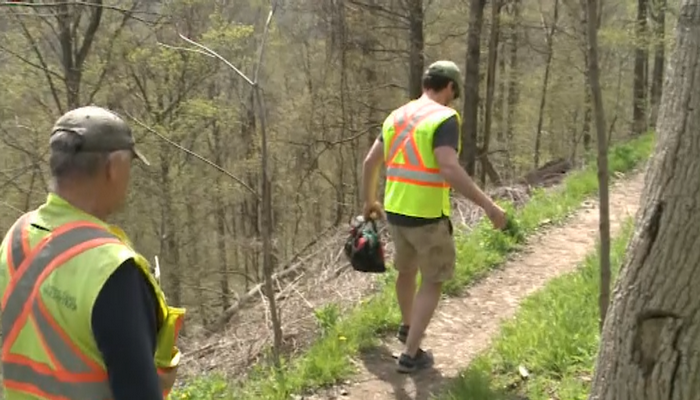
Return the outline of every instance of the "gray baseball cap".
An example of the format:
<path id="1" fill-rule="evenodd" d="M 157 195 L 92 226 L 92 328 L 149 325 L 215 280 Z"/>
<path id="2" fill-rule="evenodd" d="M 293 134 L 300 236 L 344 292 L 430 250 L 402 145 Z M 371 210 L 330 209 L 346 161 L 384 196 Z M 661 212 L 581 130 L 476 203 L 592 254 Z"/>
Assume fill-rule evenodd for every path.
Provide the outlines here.
<path id="1" fill-rule="evenodd" d="M 107 109 L 95 106 L 86 106 L 69 111 L 59 118 L 52 129 L 50 141 L 53 141 L 54 135 L 59 132 L 71 132 L 81 136 L 82 142 L 75 152 L 107 152 L 123 150 L 131 150 L 136 158 L 146 165 L 151 165 L 143 154 L 137 150 L 131 129 L 125 121 L 116 113 Z"/>
<path id="2" fill-rule="evenodd" d="M 429 65 L 425 71 L 423 76 L 438 76 L 447 78 L 453 81 L 455 86 L 457 97 L 463 92 L 462 87 L 463 84 L 461 72 L 458 66 L 454 62 L 447 60 L 439 60 Z"/>

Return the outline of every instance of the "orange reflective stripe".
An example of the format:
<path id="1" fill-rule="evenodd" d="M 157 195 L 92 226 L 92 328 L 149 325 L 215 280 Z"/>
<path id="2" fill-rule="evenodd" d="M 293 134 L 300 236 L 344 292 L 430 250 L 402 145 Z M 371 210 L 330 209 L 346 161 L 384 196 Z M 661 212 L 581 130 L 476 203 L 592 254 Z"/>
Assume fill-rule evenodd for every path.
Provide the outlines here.
<path id="1" fill-rule="evenodd" d="M 111 398 L 106 371 L 82 353 L 71 341 L 69 337 L 50 315 L 39 294 L 40 286 L 48 276 L 70 259 L 87 250 L 109 243 L 122 243 L 116 237 L 97 224 L 80 222 L 64 225 L 53 231 L 22 259 L 13 255 L 13 261 L 18 263 L 2 300 L 2 332 L 4 340 L 2 347 L 3 377 L 4 385 L 9 389 L 25 392 L 45 399 L 90 400 L 107 400 Z M 29 321 L 33 324 L 43 349 L 52 361 L 52 366 L 33 360 L 25 355 L 11 353 L 12 347 L 22 328 Z M 10 246 L 17 250 L 25 240 L 23 225 L 16 224 L 10 236 L 12 242 Z"/>
<path id="2" fill-rule="evenodd" d="M 4 385 L 7 389 L 31 394 L 42 399 L 53 400 L 110 400 L 112 395 L 105 377 L 105 382 L 88 382 L 76 383 L 63 381 L 49 373 L 40 373 L 28 365 L 19 365 L 13 365 L 11 369 L 4 368 L 3 373 Z"/>
<path id="3" fill-rule="evenodd" d="M 394 136 L 389 146 L 389 157 L 387 157 L 388 163 L 392 163 L 395 158 L 398 154 L 398 151 L 408 137 L 408 134 L 413 132 L 415 126 L 410 126 L 413 119 L 407 117 L 410 115 L 416 116 L 420 112 L 424 110 L 429 106 L 435 106 L 435 103 L 428 101 L 421 101 L 423 102 L 410 103 L 395 112 L 397 114 L 401 113 L 402 115 L 395 115 L 394 120 Z"/>
<path id="4" fill-rule="evenodd" d="M 403 150 L 405 156 L 408 162 L 414 165 L 422 165 L 419 153 L 415 147 L 415 143 L 413 139 L 413 134 L 419 123 L 432 114 L 444 108 L 433 102 L 427 102 L 417 105 L 415 110 L 409 110 L 411 105 L 404 106 L 402 115 L 395 117 L 394 122 L 395 135 L 389 148 L 388 157 L 388 164 L 392 164 L 399 151 Z M 413 146 L 406 146 L 409 142 Z"/>
<path id="5" fill-rule="evenodd" d="M 177 340 L 179 336 L 179 333 L 183 325 L 184 321 L 184 319 L 182 315 L 181 317 L 177 319 L 175 326 L 174 332 L 174 336 L 175 340 Z"/>
<path id="6" fill-rule="evenodd" d="M 430 116 L 445 109 L 430 100 L 416 106 L 409 104 L 398 110 L 394 122 L 395 135 L 388 150 L 386 179 L 390 181 L 402 182 L 416 185 L 434 187 L 449 187 L 439 172 L 439 168 L 430 168 L 426 167 L 418 150 L 414 135 L 416 127 Z M 394 162 L 400 151 L 403 153 L 405 162 L 401 164 Z"/>
<path id="7" fill-rule="evenodd" d="M 388 167 L 386 174 L 388 180 L 424 186 L 444 188 L 449 186 L 444 179 L 439 173 L 425 172 L 393 167 Z"/>

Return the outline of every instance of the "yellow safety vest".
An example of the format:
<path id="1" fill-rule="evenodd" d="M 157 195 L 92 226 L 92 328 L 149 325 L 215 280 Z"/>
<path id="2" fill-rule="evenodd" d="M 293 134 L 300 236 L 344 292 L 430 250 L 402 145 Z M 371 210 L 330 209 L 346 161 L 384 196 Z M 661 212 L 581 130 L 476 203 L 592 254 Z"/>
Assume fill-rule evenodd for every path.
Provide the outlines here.
<path id="1" fill-rule="evenodd" d="M 386 211 L 411 217 L 428 218 L 437 218 L 450 215 L 450 186 L 441 175 L 433 150 L 433 140 L 436 129 L 443 122 L 449 118 L 456 115 L 460 123 L 459 114 L 453 109 L 439 104 L 427 98 L 420 98 L 408 103 L 390 114 L 383 124 L 384 159 L 387 166 L 384 205 Z M 461 135 L 457 151 L 461 151 Z"/>
<path id="2" fill-rule="evenodd" d="M 160 374 L 178 365 L 181 354 L 175 345 L 186 310 L 168 306 L 162 291 L 150 272 L 148 261 L 134 250 L 130 241 L 124 232 L 76 209 L 55 194 L 50 194 L 46 203 L 37 210 L 24 215 L 13 226 L 0 246 L 0 294 L 1 298 L 3 386 L 7 400 L 41 399 L 62 400 L 110 400 L 112 396 L 105 365 L 92 333 L 91 322 L 94 303 L 101 289 L 107 280 L 124 261 L 133 258 L 152 286 L 157 299 L 160 325 L 154 362 Z"/>

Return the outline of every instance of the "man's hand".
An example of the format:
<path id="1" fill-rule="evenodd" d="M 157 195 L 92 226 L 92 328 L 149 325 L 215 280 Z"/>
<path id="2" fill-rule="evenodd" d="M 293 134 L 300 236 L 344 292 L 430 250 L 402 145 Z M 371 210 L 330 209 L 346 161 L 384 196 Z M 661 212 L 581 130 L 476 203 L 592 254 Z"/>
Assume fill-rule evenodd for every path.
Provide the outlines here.
<path id="1" fill-rule="evenodd" d="M 494 227 L 499 230 L 503 230 L 507 224 L 507 219 L 504 210 L 493 202 L 490 206 L 485 209 L 486 214 L 491 221 Z"/>
<path id="2" fill-rule="evenodd" d="M 434 149 L 435 156 L 440 168 L 440 173 L 451 186 L 457 191 L 472 201 L 483 209 L 496 229 L 502 230 L 507 226 L 507 221 L 504 210 L 495 203 L 476 185 L 459 163 L 458 156 L 456 150 L 449 146 L 441 146 Z"/>
<path id="3" fill-rule="evenodd" d="M 363 209 L 363 216 L 366 221 L 373 220 L 380 220 L 385 218 L 384 212 L 381 203 L 376 201 L 372 202 L 365 202 Z"/>
<path id="4" fill-rule="evenodd" d="M 177 366 L 173 368 L 162 369 L 159 375 L 159 379 L 162 390 L 169 392 L 173 387 L 176 380 L 178 367 Z"/>

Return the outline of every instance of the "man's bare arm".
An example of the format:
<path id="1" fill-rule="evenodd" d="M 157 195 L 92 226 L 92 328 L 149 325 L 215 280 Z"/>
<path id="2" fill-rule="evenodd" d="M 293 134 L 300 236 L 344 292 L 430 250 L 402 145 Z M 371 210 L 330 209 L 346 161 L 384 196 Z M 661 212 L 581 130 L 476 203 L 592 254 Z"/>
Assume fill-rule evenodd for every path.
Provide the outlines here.
<path id="1" fill-rule="evenodd" d="M 435 156 L 440 169 L 440 173 L 445 179 L 454 189 L 465 197 L 473 202 L 486 211 L 496 206 L 496 205 L 474 182 L 459 163 L 458 155 L 454 148 L 450 146 L 441 146 L 434 149 Z"/>
<path id="2" fill-rule="evenodd" d="M 363 163 L 362 174 L 362 193 L 366 204 L 371 204 L 375 202 L 377 198 L 377 190 L 380 167 L 384 161 L 384 149 L 383 144 L 380 140 L 376 140 L 369 151 Z"/>

